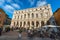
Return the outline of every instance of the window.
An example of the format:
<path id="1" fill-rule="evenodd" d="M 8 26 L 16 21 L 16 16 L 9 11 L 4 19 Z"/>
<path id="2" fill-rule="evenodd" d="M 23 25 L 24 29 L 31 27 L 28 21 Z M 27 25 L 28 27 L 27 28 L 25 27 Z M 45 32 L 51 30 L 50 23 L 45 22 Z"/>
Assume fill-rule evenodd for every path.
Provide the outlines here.
<path id="1" fill-rule="evenodd" d="M 0 13 L 1 15 L 1 11 Z"/>
<path id="2" fill-rule="evenodd" d="M 19 15 L 18 18 L 19 20 Z"/>
<path id="3" fill-rule="evenodd" d="M 38 14 L 36 14 L 37 19 L 38 18 Z"/>
<path id="4" fill-rule="evenodd" d="M 43 16 L 42 12 L 41 14 L 40 14 L 42 18 Z"/>
<path id="5" fill-rule="evenodd" d="M 44 26 L 44 21 L 41 21 L 41 26 Z"/>
<path id="6" fill-rule="evenodd" d="M 36 21 L 36 27 L 38 27 L 39 23 L 40 22 Z"/>
<path id="7" fill-rule="evenodd" d="M 28 14 L 28 18 L 30 18 L 30 14 Z"/>
<path id="8" fill-rule="evenodd" d="M 20 28 L 22 26 L 22 22 L 20 22 Z"/>
<path id="9" fill-rule="evenodd" d="M 26 23 L 24 20 L 24 27 Z"/>
<path id="10" fill-rule="evenodd" d="M 24 14 L 24 18 L 26 18 L 26 14 Z"/>
<path id="11" fill-rule="evenodd" d="M 39 9 L 42 10 L 42 8 Z"/>
<path id="12" fill-rule="evenodd" d="M 32 26 L 34 26 L 34 22 L 32 20 Z"/>
<path id="13" fill-rule="evenodd" d="M 37 9 L 36 10 L 37 12 Z"/>
<path id="14" fill-rule="evenodd" d="M 21 18 L 22 20 L 22 16 L 21 14 Z"/>
<path id="15" fill-rule="evenodd" d="M 32 17 L 33 19 L 34 15 L 32 12 Z"/>

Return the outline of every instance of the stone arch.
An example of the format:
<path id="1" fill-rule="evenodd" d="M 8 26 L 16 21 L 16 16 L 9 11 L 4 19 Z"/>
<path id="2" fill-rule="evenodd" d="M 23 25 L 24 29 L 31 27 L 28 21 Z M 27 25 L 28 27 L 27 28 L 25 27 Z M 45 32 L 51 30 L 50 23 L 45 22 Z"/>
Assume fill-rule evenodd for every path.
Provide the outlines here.
<path id="1" fill-rule="evenodd" d="M 33 19 L 34 15 L 32 12 L 32 17 Z"/>
<path id="2" fill-rule="evenodd" d="M 26 24 L 25 20 L 24 22 L 24 25 L 23 26 L 27 25 Z"/>
<path id="3" fill-rule="evenodd" d="M 36 14 L 36 18 L 38 18 L 38 14 Z"/>
<path id="4" fill-rule="evenodd" d="M 22 22 L 20 22 L 20 28 L 22 26 Z"/>
<path id="5" fill-rule="evenodd" d="M 41 21 L 41 26 L 44 26 L 44 21 Z"/>
<path id="6" fill-rule="evenodd" d="M 28 18 L 30 18 L 30 14 L 28 12 Z"/>
<path id="7" fill-rule="evenodd" d="M 34 21 L 32 21 L 32 26 L 34 26 Z"/>
<path id="8" fill-rule="evenodd" d="M 36 21 L 36 27 L 38 27 L 39 23 L 40 22 Z"/>

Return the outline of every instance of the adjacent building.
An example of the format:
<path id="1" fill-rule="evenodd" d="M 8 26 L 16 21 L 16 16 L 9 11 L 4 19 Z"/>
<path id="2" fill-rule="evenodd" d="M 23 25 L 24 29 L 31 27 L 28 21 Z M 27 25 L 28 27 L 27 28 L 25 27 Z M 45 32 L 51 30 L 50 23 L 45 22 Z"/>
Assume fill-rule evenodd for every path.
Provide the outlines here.
<path id="1" fill-rule="evenodd" d="M 10 24 L 11 20 L 10 19 L 4 11 L 3 9 L 0 9 L 0 27 L 4 27 L 2 26 Z"/>
<path id="2" fill-rule="evenodd" d="M 6 21 L 6 16 L 5 12 L 1 9 L 0 10 L 0 27 L 3 27 L 4 23 L 5 19 Z"/>
<path id="3" fill-rule="evenodd" d="M 16 27 L 20 28 L 21 27 L 28 28 L 32 29 L 30 28 L 37 28 L 41 27 L 45 25 L 47 25 L 47 21 L 51 18 L 52 14 L 52 10 L 50 4 L 47 5 L 39 7 L 31 8 L 30 8 L 22 10 L 15 10 L 13 16 L 11 23 L 11 27 L 17 28 Z"/>
<path id="4" fill-rule="evenodd" d="M 60 26 L 60 8 L 58 9 L 54 12 L 54 16 L 55 20 L 57 26 Z"/>

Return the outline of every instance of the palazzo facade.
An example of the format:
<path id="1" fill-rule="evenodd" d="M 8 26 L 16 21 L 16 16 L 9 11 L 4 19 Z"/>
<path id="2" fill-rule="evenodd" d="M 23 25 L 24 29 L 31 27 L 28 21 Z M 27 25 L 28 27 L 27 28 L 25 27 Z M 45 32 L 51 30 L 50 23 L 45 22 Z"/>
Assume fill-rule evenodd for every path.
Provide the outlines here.
<path id="1" fill-rule="evenodd" d="M 52 15 L 52 12 L 50 4 L 47 5 L 39 7 L 31 8 L 30 8 L 22 10 L 15 10 L 13 16 L 11 23 L 11 27 L 15 27 L 13 28 L 18 27 L 21 28 L 19 27 L 30 28 L 37 28 L 41 27 L 45 25 L 47 25 L 47 21 L 49 20 Z"/>

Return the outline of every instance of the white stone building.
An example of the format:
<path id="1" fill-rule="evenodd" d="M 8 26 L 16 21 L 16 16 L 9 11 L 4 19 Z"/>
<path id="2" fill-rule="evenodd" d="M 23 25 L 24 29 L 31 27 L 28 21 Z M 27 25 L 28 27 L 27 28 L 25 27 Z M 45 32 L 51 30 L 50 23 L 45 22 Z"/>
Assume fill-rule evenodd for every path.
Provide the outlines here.
<path id="1" fill-rule="evenodd" d="M 22 10 L 18 10 L 14 11 L 13 17 L 11 23 L 11 27 L 15 27 L 13 28 L 18 27 L 31 28 L 37 28 L 41 27 L 48 24 L 47 23 L 47 22 L 52 15 L 52 11 L 50 5 L 50 4 L 47 5 L 39 7 L 31 8 L 30 8 Z"/>

